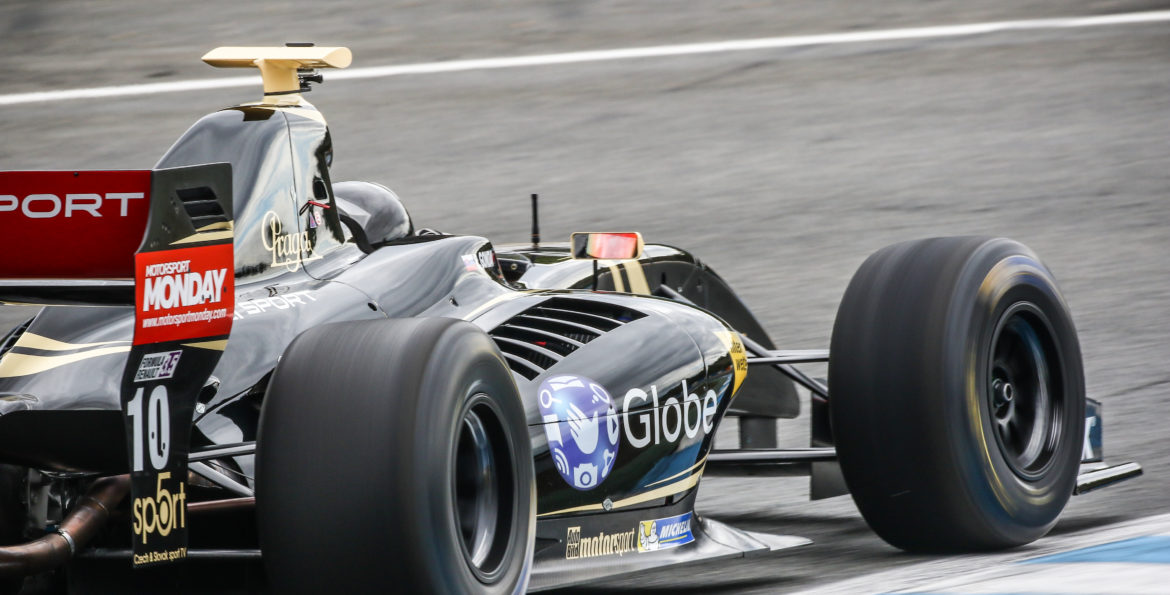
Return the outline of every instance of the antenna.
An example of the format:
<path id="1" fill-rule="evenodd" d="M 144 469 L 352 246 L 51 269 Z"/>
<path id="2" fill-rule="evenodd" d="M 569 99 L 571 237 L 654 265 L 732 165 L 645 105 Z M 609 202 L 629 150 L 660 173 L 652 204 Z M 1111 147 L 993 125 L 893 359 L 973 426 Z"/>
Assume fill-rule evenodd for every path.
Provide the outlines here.
<path id="1" fill-rule="evenodd" d="M 531 238 L 533 249 L 539 249 L 540 237 L 538 215 L 538 194 L 532 193 L 531 198 L 532 224 Z"/>

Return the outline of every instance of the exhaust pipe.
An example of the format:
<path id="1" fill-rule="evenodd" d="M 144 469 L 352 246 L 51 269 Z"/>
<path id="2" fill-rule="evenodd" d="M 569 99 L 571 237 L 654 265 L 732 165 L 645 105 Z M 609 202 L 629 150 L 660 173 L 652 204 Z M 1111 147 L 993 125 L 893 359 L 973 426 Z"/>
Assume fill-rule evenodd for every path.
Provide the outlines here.
<path id="1" fill-rule="evenodd" d="M 130 479 L 129 474 L 99 479 L 82 499 L 64 519 L 55 533 L 51 533 L 24 544 L 0 548 L 0 576 L 7 577 L 26 576 L 48 571 L 65 564 L 77 551 L 86 546 L 108 519 L 111 511 L 118 505 L 130 490 Z"/>

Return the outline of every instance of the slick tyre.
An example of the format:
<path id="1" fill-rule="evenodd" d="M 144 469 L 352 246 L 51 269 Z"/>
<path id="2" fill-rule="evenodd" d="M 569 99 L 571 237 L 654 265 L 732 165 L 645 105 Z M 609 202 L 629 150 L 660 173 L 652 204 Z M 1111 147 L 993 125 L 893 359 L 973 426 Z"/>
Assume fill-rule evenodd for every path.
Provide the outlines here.
<path id="1" fill-rule="evenodd" d="M 535 526 L 535 498 L 531 449 L 524 411 L 512 376 L 491 339 L 474 325 L 453 319 L 427 318 L 333 324 L 306 331 L 290 344 L 274 372 L 262 407 L 257 454 L 257 513 L 263 557 L 272 593 L 376 592 L 435 593 L 512 593 L 524 591 L 531 568 Z"/>
<path id="2" fill-rule="evenodd" d="M 850 282 L 838 311 L 831 341 L 829 375 L 831 418 L 841 469 L 858 508 L 870 526 L 888 543 L 908 551 L 945 552 L 998 549 L 1026 544 L 1049 532 L 1073 491 L 1082 449 L 1085 401 L 1081 353 L 1071 316 L 1050 272 L 1029 248 L 1008 239 L 957 237 L 906 242 L 884 248 L 865 261 Z"/>

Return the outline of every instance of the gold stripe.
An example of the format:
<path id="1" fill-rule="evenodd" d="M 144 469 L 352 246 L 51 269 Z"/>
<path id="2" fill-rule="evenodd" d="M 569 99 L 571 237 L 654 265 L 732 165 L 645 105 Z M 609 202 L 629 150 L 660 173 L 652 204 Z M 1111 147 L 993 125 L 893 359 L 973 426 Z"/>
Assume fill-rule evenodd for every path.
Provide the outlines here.
<path id="1" fill-rule="evenodd" d="M 50 356 L 42 356 L 22 354 L 9 352 L 0 360 L 0 378 L 7 378 L 25 376 L 42 372 L 75 362 L 105 355 L 129 352 L 131 348 L 129 345 L 114 347 L 107 347 L 74 354 Z"/>
<path id="2" fill-rule="evenodd" d="M 176 245 L 190 243 L 210 241 L 233 238 L 233 230 L 228 230 L 197 233 L 175 241 L 169 245 Z"/>
<path id="3" fill-rule="evenodd" d="M 352 63 L 352 52 L 345 46 L 309 46 L 305 47 L 273 46 L 221 46 L 208 51 L 201 59 L 211 66 L 222 68 L 257 66 L 257 61 L 265 61 L 278 62 L 280 66 L 294 71 L 299 68 L 346 68 Z"/>
<path id="4" fill-rule="evenodd" d="M 616 263 L 607 265 L 611 273 L 616 293 L 617 292 L 625 292 L 625 285 L 619 267 L 620 263 Z"/>
<path id="5" fill-rule="evenodd" d="M 687 491 L 697 485 L 702 475 L 702 467 L 698 472 L 677 483 L 668 485 L 621 500 L 612 503 L 611 509 L 620 508 L 662 498 Z M 539 514 L 538 517 L 545 517 L 569 513 L 599 510 L 605 510 L 601 503 L 581 506 Z"/>
<path id="6" fill-rule="evenodd" d="M 707 457 L 705 456 L 695 464 L 689 468 L 674 475 L 652 483 L 647 485 L 648 487 L 663 483 L 689 473 L 693 471 L 704 464 Z"/>
<path id="7" fill-rule="evenodd" d="M 640 261 L 636 260 L 624 261 L 627 278 L 628 276 L 632 294 L 649 295 L 650 291 L 644 271 Z"/>
<path id="8" fill-rule="evenodd" d="M 183 343 L 182 346 L 189 347 L 213 350 L 223 351 L 226 349 L 227 339 L 220 340 L 216 340 L 192 343 Z"/>
<path id="9" fill-rule="evenodd" d="M 203 227 L 196 229 L 196 232 L 206 232 L 216 230 L 221 230 L 225 229 L 229 230 L 234 229 L 233 221 L 227 221 L 225 222 L 221 222 L 213 223 Z"/>
<path id="10" fill-rule="evenodd" d="M 13 347 L 22 347 L 41 350 L 54 351 L 66 351 L 119 343 L 129 343 L 129 340 L 114 341 L 74 344 L 60 341 L 29 332 L 24 332 Z"/>

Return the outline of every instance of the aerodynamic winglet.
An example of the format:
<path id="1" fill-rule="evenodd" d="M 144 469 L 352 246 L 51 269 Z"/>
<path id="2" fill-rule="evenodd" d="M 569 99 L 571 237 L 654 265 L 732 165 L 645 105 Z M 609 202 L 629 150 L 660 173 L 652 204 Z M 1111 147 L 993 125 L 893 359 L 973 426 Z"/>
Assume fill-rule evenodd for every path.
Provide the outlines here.
<path id="1" fill-rule="evenodd" d="M 212 66 L 223 68 L 246 67 L 258 67 L 261 72 L 266 99 L 276 96 L 286 96 L 293 103 L 299 102 L 302 88 L 297 69 L 336 68 L 347 68 L 352 61 L 352 52 L 346 47 L 295 46 L 291 47 L 247 47 L 227 46 L 214 49 L 203 56 L 203 61 Z"/>

